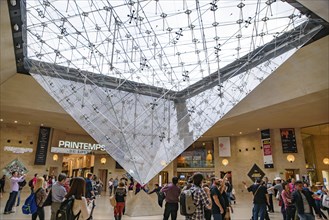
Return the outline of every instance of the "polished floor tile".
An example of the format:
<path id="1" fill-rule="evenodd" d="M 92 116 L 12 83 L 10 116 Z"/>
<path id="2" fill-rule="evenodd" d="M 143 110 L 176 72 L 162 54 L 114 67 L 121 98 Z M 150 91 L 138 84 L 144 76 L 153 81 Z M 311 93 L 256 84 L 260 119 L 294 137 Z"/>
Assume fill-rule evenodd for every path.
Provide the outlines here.
<path id="1" fill-rule="evenodd" d="M 233 206 L 234 212 L 231 216 L 231 220 L 249 220 L 251 216 L 252 200 L 252 196 L 248 194 L 237 195 L 237 203 Z M 113 214 L 113 209 L 109 202 L 109 196 L 104 194 L 100 197 L 98 197 L 96 201 L 96 205 L 93 216 L 95 220 L 109 220 L 114 219 Z M 16 212 L 12 214 L 6 215 L 3 214 L 4 207 L 6 202 L 8 198 L 8 194 L 6 192 L 2 198 L 1 197 L 0 204 L 1 211 L 0 218 L 2 220 L 20 220 L 31 219 L 31 216 L 22 214 L 21 209 L 22 204 L 23 204 L 25 199 L 28 195 L 27 193 L 23 193 L 21 197 L 22 199 L 20 207 L 15 207 Z M 125 215 L 121 220 L 162 220 L 162 215 L 151 216 L 131 217 Z M 275 205 L 275 213 L 270 213 L 270 220 L 276 220 L 283 219 L 279 211 L 279 207 Z M 46 220 L 50 219 L 50 207 L 45 207 Z M 185 220 L 184 216 L 179 215 L 177 220 Z"/>

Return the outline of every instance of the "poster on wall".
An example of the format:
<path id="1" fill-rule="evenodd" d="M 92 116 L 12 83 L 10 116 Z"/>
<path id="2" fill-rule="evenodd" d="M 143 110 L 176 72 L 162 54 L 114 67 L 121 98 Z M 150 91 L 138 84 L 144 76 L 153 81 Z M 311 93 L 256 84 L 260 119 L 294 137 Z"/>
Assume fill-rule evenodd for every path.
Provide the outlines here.
<path id="1" fill-rule="evenodd" d="M 270 130 L 268 129 L 261 131 L 261 143 L 263 151 L 264 168 L 274 168 L 272 153 L 271 143 L 270 134 Z"/>
<path id="2" fill-rule="evenodd" d="M 222 157 L 231 157 L 231 150 L 230 141 L 230 137 L 220 137 L 218 138 L 219 144 L 219 156 Z"/>
<path id="3" fill-rule="evenodd" d="M 283 128 L 285 129 L 280 129 L 281 139 L 281 140 L 282 145 L 283 153 L 297 153 L 297 147 L 295 135 L 295 132 L 293 128 Z"/>
<path id="4" fill-rule="evenodd" d="M 12 172 L 15 171 L 16 171 L 20 174 L 24 174 L 28 173 L 28 171 L 24 164 L 20 161 L 17 159 L 15 159 L 5 166 L 6 167 L 2 170 L 3 174 L 9 177 L 10 177 Z"/>
<path id="5" fill-rule="evenodd" d="M 51 128 L 47 127 L 41 127 L 40 126 L 38 139 L 36 153 L 35 158 L 34 165 L 45 165 L 46 163 L 47 154 L 49 142 L 50 136 Z"/>

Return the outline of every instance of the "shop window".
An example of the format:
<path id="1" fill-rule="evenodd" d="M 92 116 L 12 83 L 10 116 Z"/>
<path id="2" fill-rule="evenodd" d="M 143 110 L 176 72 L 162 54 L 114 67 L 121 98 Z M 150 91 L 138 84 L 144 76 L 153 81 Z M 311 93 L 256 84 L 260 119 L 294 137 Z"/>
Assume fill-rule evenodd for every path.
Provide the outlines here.
<path id="1" fill-rule="evenodd" d="M 196 142 L 193 144 L 180 155 L 177 159 L 177 167 L 182 168 L 213 168 L 214 166 L 214 158 L 213 154 L 214 150 L 213 143 L 211 142 Z"/>

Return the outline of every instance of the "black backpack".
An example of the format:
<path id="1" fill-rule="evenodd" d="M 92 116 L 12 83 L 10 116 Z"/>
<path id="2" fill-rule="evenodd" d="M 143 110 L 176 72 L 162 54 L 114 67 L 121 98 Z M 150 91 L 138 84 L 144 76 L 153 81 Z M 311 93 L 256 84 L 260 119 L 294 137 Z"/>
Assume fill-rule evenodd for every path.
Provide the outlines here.
<path id="1" fill-rule="evenodd" d="M 27 183 L 26 180 L 21 181 L 23 182 L 18 182 L 19 188 L 20 191 Z"/>
<path id="2" fill-rule="evenodd" d="M 28 183 L 29 187 L 31 188 L 35 187 L 33 185 L 33 179 L 31 179 Z"/>
<path id="3" fill-rule="evenodd" d="M 56 214 L 56 220 L 73 220 L 78 219 L 81 212 L 81 209 L 77 215 L 74 215 L 73 212 L 74 196 L 71 197 L 67 199 L 62 202 L 59 209 Z"/>

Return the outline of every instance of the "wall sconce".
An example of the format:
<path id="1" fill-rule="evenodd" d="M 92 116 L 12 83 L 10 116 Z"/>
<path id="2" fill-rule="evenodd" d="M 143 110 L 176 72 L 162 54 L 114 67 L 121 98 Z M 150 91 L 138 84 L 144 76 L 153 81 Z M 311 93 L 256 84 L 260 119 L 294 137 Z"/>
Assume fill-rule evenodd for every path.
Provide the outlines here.
<path id="1" fill-rule="evenodd" d="M 229 161 L 227 159 L 223 159 L 222 162 L 223 165 L 226 166 L 228 165 Z"/>
<path id="2" fill-rule="evenodd" d="M 329 165 L 329 158 L 325 158 L 324 157 L 323 162 L 325 165 Z"/>
<path id="3" fill-rule="evenodd" d="M 10 0 L 10 2 L 12 6 L 16 6 L 17 3 L 16 0 Z"/>
<path id="4" fill-rule="evenodd" d="M 15 31 L 19 31 L 19 26 L 16 24 L 14 24 L 13 28 Z"/>
<path id="5" fill-rule="evenodd" d="M 102 163 L 100 164 L 105 164 L 106 162 L 106 158 L 104 156 L 103 158 L 101 158 L 100 162 Z"/>
<path id="6" fill-rule="evenodd" d="M 287 160 L 291 163 L 295 161 L 295 159 L 294 155 L 289 154 L 287 157 Z"/>
<path id="7" fill-rule="evenodd" d="M 53 155 L 53 160 L 56 161 L 58 160 L 58 155 L 56 154 Z"/>
<path id="8" fill-rule="evenodd" d="M 167 165 L 166 161 L 162 160 L 160 163 L 161 165 L 165 167 Z"/>

